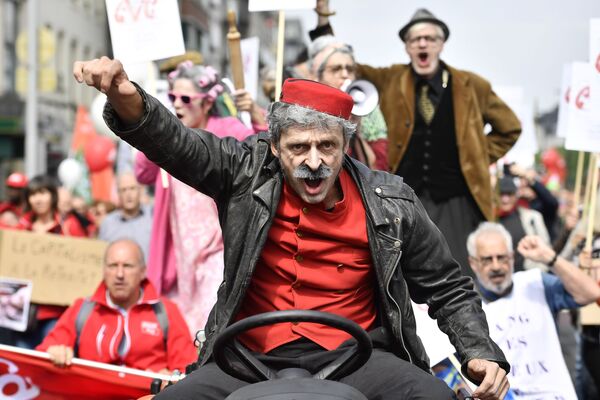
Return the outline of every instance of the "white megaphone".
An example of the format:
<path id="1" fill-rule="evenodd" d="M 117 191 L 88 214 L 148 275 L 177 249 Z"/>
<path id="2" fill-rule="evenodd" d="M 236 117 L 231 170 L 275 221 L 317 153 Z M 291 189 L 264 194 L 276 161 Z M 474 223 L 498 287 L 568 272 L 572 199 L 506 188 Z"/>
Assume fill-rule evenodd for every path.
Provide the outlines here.
<path id="1" fill-rule="evenodd" d="M 346 80 L 340 89 L 349 94 L 354 99 L 354 104 L 351 113 L 356 116 L 364 116 L 370 114 L 377 106 L 379 101 L 379 97 L 377 89 L 371 82 L 364 80 L 356 80 L 354 81 Z"/>

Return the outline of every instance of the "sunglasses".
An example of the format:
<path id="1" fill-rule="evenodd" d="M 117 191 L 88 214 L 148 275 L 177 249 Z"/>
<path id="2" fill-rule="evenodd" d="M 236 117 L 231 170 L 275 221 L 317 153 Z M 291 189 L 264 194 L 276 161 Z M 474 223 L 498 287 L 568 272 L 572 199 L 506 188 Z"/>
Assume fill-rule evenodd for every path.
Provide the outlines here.
<path id="1" fill-rule="evenodd" d="M 202 98 L 206 96 L 205 94 L 199 93 L 190 95 L 186 95 L 171 91 L 169 93 L 168 91 L 168 96 L 169 100 L 173 103 L 179 98 L 185 105 L 190 104 L 192 100 L 194 100 L 198 98 Z"/>

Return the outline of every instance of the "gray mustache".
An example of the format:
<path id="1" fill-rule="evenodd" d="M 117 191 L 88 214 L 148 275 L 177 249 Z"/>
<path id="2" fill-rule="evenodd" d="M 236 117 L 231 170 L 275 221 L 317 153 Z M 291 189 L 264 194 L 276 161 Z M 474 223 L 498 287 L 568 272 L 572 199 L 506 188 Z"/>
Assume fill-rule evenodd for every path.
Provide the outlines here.
<path id="1" fill-rule="evenodd" d="M 332 175 L 333 171 L 331 168 L 323 164 L 320 165 L 316 171 L 311 170 L 306 164 L 302 164 L 294 170 L 293 175 L 295 178 L 302 179 L 309 179 L 314 180 L 327 178 Z"/>

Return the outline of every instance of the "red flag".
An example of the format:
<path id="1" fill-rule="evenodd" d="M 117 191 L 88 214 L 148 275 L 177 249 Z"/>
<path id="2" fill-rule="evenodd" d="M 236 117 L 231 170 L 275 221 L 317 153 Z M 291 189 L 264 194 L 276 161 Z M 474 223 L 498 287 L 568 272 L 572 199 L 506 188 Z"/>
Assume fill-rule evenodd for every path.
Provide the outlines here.
<path id="1" fill-rule="evenodd" d="M 0 398 L 47 400 L 86 399 L 136 399 L 150 393 L 150 385 L 154 378 L 165 378 L 165 376 L 138 370 L 73 358 L 73 364 L 64 368 L 55 367 L 49 360 L 47 353 L 22 349 L 10 346 L 0 345 Z"/>

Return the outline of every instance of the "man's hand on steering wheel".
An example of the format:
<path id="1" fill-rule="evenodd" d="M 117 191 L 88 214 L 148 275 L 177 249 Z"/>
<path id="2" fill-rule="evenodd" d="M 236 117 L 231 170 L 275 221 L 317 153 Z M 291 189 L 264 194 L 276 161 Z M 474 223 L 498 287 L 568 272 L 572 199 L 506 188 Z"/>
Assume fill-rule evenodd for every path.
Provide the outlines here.
<path id="1" fill-rule="evenodd" d="M 467 368 L 469 376 L 477 380 L 481 381 L 481 383 L 475 392 L 473 392 L 472 397 L 483 400 L 502 400 L 506 395 L 510 386 L 504 369 L 500 368 L 499 364 L 491 361 L 480 359 L 472 359 L 467 364 Z"/>

